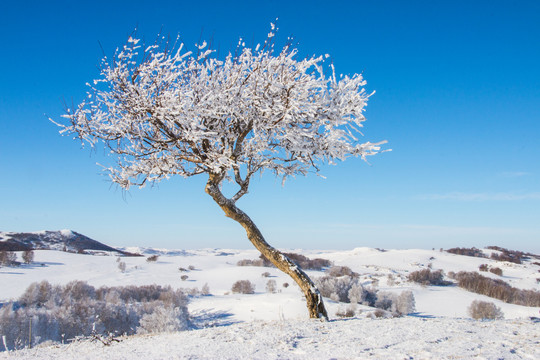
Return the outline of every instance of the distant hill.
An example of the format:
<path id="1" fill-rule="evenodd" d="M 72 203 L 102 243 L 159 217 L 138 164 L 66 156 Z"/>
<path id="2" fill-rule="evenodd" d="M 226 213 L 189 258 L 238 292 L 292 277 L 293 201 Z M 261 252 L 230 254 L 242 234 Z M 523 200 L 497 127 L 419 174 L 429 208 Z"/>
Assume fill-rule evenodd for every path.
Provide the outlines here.
<path id="1" fill-rule="evenodd" d="M 115 252 L 127 256 L 132 256 L 137 255 L 131 253 L 119 250 L 99 242 L 79 233 L 69 230 L 62 230 L 58 231 L 44 231 L 24 233 L 6 232 L 0 232 L 0 250 L 11 251 L 40 250 L 54 250 L 81 253 L 82 252 L 102 251 L 107 252 Z"/>

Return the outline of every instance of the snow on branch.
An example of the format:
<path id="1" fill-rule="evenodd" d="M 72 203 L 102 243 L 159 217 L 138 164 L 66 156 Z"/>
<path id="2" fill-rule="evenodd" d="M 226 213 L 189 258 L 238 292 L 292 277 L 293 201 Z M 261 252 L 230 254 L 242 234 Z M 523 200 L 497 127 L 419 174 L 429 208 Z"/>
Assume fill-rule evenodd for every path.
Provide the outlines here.
<path id="1" fill-rule="evenodd" d="M 117 164 L 107 169 L 113 181 L 126 189 L 133 185 L 143 185 L 148 181 L 157 181 L 176 175 L 187 177 L 203 173 L 222 174 L 235 180 L 243 190 L 254 173 L 267 169 L 282 177 L 318 171 L 321 163 L 333 163 L 351 156 L 365 157 L 378 153 L 384 141 L 359 143 L 360 129 L 365 119 L 363 112 L 369 96 L 363 88 L 365 82 L 360 74 L 336 79 L 332 66 L 328 77 L 324 72 L 324 56 L 297 59 L 297 50 L 288 44 L 278 52 L 271 46 L 246 47 L 242 40 L 235 54 L 219 60 L 205 42 L 195 46 L 195 52 L 184 52 L 184 45 L 158 44 L 144 46 L 138 38 L 131 37 L 112 59 L 102 59 L 100 78 L 90 84 L 87 99 L 63 116 L 70 122 L 62 126 L 62 133 L 75 134 L 84 142 L 93 145 L 102 142 L 109 148 Z M 276 30 L 273 24 L 266 43 L 273 42 Z"/>

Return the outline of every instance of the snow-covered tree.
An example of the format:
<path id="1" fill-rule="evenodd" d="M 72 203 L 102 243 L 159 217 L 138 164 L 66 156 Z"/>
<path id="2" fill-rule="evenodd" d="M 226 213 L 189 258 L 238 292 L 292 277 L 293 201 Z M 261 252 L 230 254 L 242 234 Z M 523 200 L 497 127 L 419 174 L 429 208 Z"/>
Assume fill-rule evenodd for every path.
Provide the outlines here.
<path id="1" fill-rule="evenodd" d="M 75 134 L 84 142 L 92 146 L 103 142 L 117 162 L 107 169 L 113 182 L 126 189 L 134 185 L 141 186 L 177 175 L 184 177 L 205 174 L 208 178 L 205 190 L 229 217 L 242 225 L 254 246 L 278 268 L 291 276 L 301 288 L 306 297 L 310 317 L 328 317 L 322 299 L 312 280 L 296 264 L 266 242 L 260 231 L 250 217 L 236 206 L 237 201 L 248 192 L 251 178 L 259 172 L 270 171 L 282 178 L 319 171 L 320 165 L 353 156 L 363 158 L 378 153 L 382 143 L 359 142 L 360 130 L 365 119 L 363 112 L 369 96 L 363 89 L 365 82 L 360 74 L 336 77 L 333 65 L 322 68 L 328 55 L 299 59 L 297 49 L 288 44 L 279 51 L 275 50 L 274 38 L 276 30 L 274 24 L 263 45 L 249 48 L 241 39 L 235 52 L 221 59 L 204 43 L 197 45 L 194 52 L 185 52 L 183 44 L 160 41 L 145 47 L 140 40 L 130 37 L 125 45 L 117 50 L 113 58 L 104 58 L 101 64 L 101 77 L 90 84 L 87 99 L 63 116 L 69 120 L 69 124 L 61 124 L 63 133 Z M 236 183 L 238 190 L 233 196 L 226 196 L 222 191 L 222 183 L 227 180 Z"/>

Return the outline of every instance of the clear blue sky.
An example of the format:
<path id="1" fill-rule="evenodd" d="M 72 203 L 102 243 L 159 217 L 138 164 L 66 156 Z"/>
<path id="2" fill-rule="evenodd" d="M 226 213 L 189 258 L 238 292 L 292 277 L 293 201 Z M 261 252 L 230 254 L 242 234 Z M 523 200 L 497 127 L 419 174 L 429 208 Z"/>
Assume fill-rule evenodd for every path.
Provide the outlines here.
<path id="1" fill-rule="evenodd" d="M 292 179 L 283 186 L 271 174 L 253 182 L 250 193 L 237 204 L 253 218 L 272 245 L 286 248 L 347 249 L 363 246 L 387 248 L 429 248 L 495 245 L 540 253 L 540 1 L 180 1 L 1 1 L 0 11 L 0 231 L 31 231 L 69 228 L 108 244 L 184 248 L 250 248 L 242 228 L 225 216 L 204 191 L 205 177 L 164 181 L 154 188 L 134 189 L 126 194 L 109 183 L 96 164 L 108 161 L 102 154 L 82 149 L 79 143 L 61 135 L 48 118 L 60 119 L 64 101 L 78 103 L 85 97 L 85 83 L 97 78 L 102 49 L 110 56 L 136 27 L 140 37 L 151 40 L 159 33 L 180 35 L 188 47 L 203 38 L 212 40 L 224 55 L 243 36 L 248 44 L 263 41 L 273 20 L 278 17 L 279 37 L 294 36 L 302 56 L 330 53 L 338 73 L 364 73 L 368 91 L 376 91 L 367 108 L 364 132 L 366 141 L 388 140 L 392 151 L 370 158 L 370 166 L 357 158 L 322 169 L 327 180 L 314 176 Z"/>

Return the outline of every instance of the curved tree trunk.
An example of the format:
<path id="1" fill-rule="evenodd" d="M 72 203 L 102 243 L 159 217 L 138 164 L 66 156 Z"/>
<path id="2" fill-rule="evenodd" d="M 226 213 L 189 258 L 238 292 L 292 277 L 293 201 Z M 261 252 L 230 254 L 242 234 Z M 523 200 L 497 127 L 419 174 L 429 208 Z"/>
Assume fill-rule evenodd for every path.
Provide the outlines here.
<path id="1" fill-rule="evenodd" d="M 263 236 L 251 218 L 236 206 L 234 202 L 224 196 L 219 188 L 219 184 L 222 178 L 218 176 L 210 175 L 205 190 L 223 210 L 226 216 L 236 221 L 242 225 L 246 231 L 248 237 L 252 244 L 269 260 L 279 269 L 289 275 L 301 288 L 306 298 L 309 315 L 310 318 L 322 318 L 328 320 L 328 316 L 323 301 L 322 297 L 315 285 L 303 270 L 278 250 L 274 248 L 266 242 Z"/>

